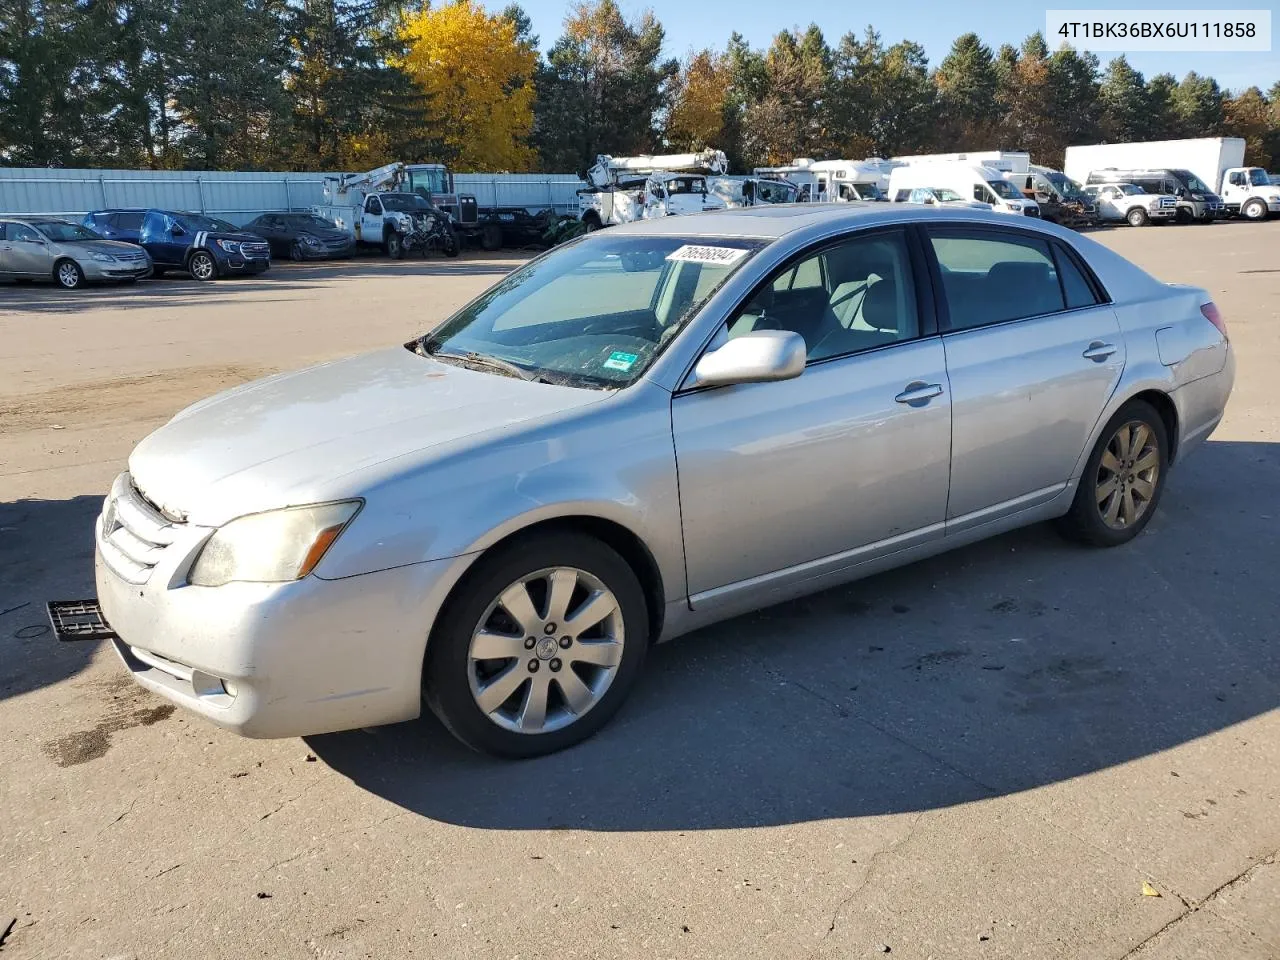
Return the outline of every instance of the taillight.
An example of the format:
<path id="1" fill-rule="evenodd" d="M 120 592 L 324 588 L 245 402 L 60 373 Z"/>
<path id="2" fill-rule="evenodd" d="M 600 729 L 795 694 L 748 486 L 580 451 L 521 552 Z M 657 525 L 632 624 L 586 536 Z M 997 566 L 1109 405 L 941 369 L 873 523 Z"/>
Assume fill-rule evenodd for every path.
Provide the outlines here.
<path id="1" fill-rule="evenodd" d="M 1217 328 L 1222 335 L 1224 339 L 1229 339 L 1227 329 L 1224 321 L 1216 305 L 1211 301 L 1201 305 L 1200 309 L 1204 317 Z"/>

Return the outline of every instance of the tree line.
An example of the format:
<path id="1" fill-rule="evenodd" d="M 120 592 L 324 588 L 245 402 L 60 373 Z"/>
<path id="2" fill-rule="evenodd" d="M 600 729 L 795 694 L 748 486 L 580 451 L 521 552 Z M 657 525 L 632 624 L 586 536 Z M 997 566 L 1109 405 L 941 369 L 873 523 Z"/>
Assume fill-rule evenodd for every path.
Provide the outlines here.
<path id="1" fill-rule="evenodd" d="M 582 0 L 570 8 L 560 35 L 543 56 L 526 13 L 516 4 L 491 13 L 474 0 L 451 0 L 435 7 L 422 0 L 0 0 L 0 165 L 218 169 L 366 169 L 392 160 L 445 162 L 460 170 L 582 172 L 598 153 L 625 155 L 718 147 L 738 171 L 804 156 L 853 158 L 1000 148 L 1029 150 L 1038 162 L 1058 166 L 1069 144 L 1210 136 L 1245 137 L 1250 165 L 1280 167 L 1280 83 L 1233 92 L 1196 73 L 1145 77 L 1120 56 L 1103 68 L 1095 55 L 1065 46 L 1052 50 L 1041 33 L 993 50 L 972 32 L 959 37 L 935 66 L 911 40 L 886 45 L 873 27 L 830 43 L 817 26 L 779 33 L 767 49 L 755 49 L 735 32 L 721 49 L 697 50 L 682 61 L 664 54 L 665 30 L 650 11 L 628 19 L 613 0 Z"/>

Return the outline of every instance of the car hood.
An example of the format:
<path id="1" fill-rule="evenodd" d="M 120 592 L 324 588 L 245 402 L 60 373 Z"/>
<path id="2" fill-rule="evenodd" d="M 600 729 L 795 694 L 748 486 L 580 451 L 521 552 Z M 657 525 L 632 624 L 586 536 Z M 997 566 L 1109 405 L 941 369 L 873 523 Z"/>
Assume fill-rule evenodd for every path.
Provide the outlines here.
<path id="1" fill-rule="evenodd" d="M 406 469 L 481 438 L 501 435 L 603 399 L 607 392 L 538 383 L 458 367 L 395 348 L 271 377 L 221 393 L 187 408 L 136 446 L 129 459 L 129 471 L 141 492 L 168 514 L 202 525 L 216 526 L 236 516 L 286 506 L 360 495 L 373 476 L 385 476 L 390 461 L 400 461 L 394 469 Z"/>
<path id="2" fill-rule="evenodd" d="M 107 240 L 70 240 L 68 241 L 56 241 L 56 245 L 71 251 L 82 251 L 86 253 L 102 253 L 110 255 L 118 255 L 122 254 L 132 257 L 136 257 L 140 249 L 136 244 Z"/>
<path id="3" fill-rule="evenodd" d="M 238 242 L 253 242 L 262 243 L 266 242 L 264 238 L 259 235 L 242 231 L 205 231 L 205 235 L 208 240 L 224 240 Z"/>

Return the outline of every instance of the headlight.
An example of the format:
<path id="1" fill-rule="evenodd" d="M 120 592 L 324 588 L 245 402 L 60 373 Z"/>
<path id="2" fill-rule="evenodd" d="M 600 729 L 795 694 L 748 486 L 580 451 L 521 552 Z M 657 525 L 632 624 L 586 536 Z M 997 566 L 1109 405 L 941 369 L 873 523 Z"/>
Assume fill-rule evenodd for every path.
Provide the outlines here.
<path id="1" fill-rule="evenodd" d="M 98 262 L 109 263 L 115 263 L 115 258 L 108 254 L 98 252 L 91 255 L 91 259 Z"/>
<path id="2" fill-rule="evenodd" d="M 361 507 L 362 501 L 356 500 L 279 510 L 240 517 L 219 528 L 208 540 L 195 561 L 188 579 L 192 585 L 217 586 L 232 582 L 288 582 L 303 578 L 311 572 Z"/>
<path id="3" fill-rule="evenodd" d="M 319 239 L 311 235 L 302 235 L 300 238 L 301 242 L 308 246 L 315 247 L 320 245 Z"/>
<path id="4" fill-rule="evenodd" d="M 219 248 L 228 253 L 237 254 L 241 253 L 241 243 L 236 241 L 218 239 L 215 242 Z"/>

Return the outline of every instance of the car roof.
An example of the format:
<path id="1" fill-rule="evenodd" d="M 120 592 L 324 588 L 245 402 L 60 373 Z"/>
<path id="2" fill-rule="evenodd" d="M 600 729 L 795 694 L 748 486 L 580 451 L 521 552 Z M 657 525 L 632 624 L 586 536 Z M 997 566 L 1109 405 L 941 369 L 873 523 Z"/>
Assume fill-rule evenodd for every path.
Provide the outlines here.
<path id="1" fill-rule="evenodd" d="M 938 209 L 918 204 L 857 201 L 845 203 L 805 203 L 756 206 L 684 216 L 674 216 L 634 222 L 609 229 L 614 231 L 645 234 L 719 237 L 736 236 L 775 240 L 816 227 L 836 229 L 853 229 L 884 224 L 961 221 L 980 221 L 997 225 L 1042 228 L 1042 222 L 1034 217 L 1017 218 L 1007 214 L 974 210 Z"/>

